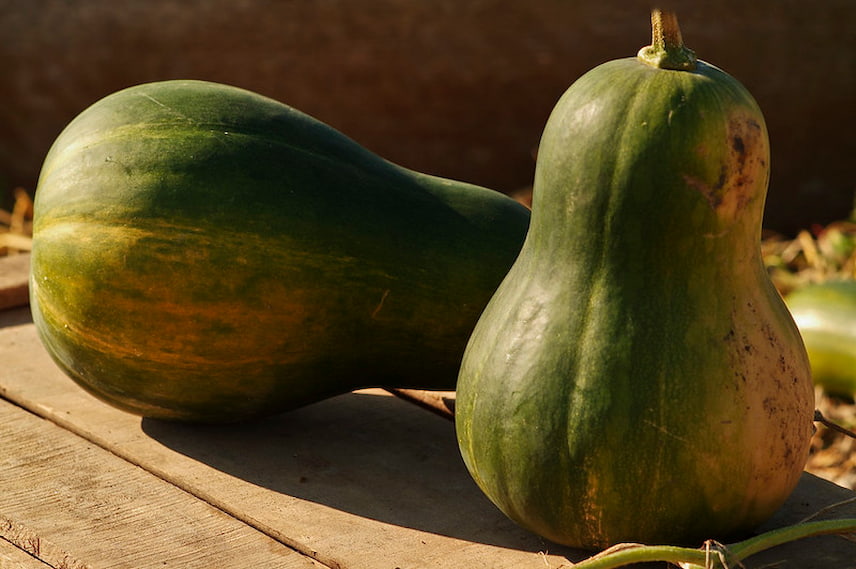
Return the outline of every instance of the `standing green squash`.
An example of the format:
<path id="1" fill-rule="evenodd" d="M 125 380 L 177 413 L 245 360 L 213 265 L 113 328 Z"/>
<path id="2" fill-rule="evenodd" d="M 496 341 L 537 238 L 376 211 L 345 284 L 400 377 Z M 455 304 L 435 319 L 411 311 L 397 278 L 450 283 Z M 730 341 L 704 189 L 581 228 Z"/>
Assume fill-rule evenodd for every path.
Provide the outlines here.
<path id="1" fill-rule="evenodd" d="M 421 174 L 389 163 L 328 126 L 281 103 L 238 88 L 200 81 L 172 81 L 135 86 L 102 99 L 78 116 L 57 139 L 45 160 L 36 194 L 31 283 L 32 313 L 43 343 L 61 368 L 91 393 L 123 409 L 146 416 L 191 421 L 234 421 L 282 411 L 361 387 L 376 386 L 453 389 L 462 353 L 476 320 L 519 251 L 528 225 L 529 210 L 502 194 L 471 185 Z"/>
<path id="2" fill-rule="evenodd" d="M 504 513 L 523 526 L 555 542 L 593 550 L 621 542 L 693 543 L 749 530 L 769 517 L 794 489 L 806 461 L 813 427 L 813 392 L 806 355 L 794 323 L 767 276 L 758 250 L 770 156 L 765 122 L 755 101 L 737 81 L 714 66 L 698 61 L 682 44 L 674 15 L 654 12 L 654 43 L 634 57 L 608 62 L 586 73 L 565 92 L 549 118 L 539 147 L 530 229 L 520 254 L 481 317 L 466 350 L 458 383 L 456 422 L 462 458 L 479 486 Z"/>

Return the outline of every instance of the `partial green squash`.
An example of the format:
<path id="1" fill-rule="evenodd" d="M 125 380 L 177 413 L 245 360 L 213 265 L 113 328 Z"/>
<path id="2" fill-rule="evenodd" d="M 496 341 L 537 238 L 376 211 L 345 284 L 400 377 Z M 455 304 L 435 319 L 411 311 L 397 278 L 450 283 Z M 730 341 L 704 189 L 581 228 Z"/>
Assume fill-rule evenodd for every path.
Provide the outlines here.
<path id="1" fill-rule="evenodd" d="M 530 228 L 519 256 L 479 320 L 465 353 L 457 389 L 456 424 L 461 453 L 471 474 L 488 497 L 511 519 L 552 541 L 584 549 L 598 549 L 621 542 L 694 544 L 751 530 L 777 510 L 796 485 L 806 461 L 813 427 L 813 389 L 806 354 L 796 327 L 766 273 L 758 248 L 770 160 L 768 136 L 759 106 L 738 81 L 684 49 L 674 15 L 654 11 L 654 42 L 636 57 L 607 62 L 583 75 L 561 97 L 547 122 L 538 153 Z"/>
<path id="2" fill-rule="evenodd" d="M 199 81 L 169 81 L 132 87 L 104 98 L 80 114 L 59 136 L 45 160 L 36 194 L 31 283 L 32 313 L 43 343 L 61 368 L 91 393 L 118 407 L 144 416 L 191 421 L 233 421 L 279 412 L 365 386 L 453 389 L 465 344 L 479 314 L 518 253 L 528 225 L 528 210 L 504 195 L 480 187 L 418 173 L 387 162 L 330 127 L 279 102 L 234 87 Z"/>
<path id="3" fill-rule="evenodd" d="M 785 299 L 804 340 L 812 370 L 814 382 L 829 393 L 846 397 L 856 397 L 856 279 L 828 281 L 804 286 L 790 293 Z"/>

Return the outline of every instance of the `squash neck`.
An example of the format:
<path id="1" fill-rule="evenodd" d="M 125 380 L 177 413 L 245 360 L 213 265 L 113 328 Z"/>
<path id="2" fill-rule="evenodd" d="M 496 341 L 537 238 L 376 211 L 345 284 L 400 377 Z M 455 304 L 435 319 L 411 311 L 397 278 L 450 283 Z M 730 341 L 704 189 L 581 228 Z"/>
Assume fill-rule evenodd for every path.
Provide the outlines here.
<path id="1" fill-rule="evenodd" d="M 640 61 L 659 69 L 690 71 L 695 69 L 697 60 L 695 53 L 684 45 L 676 14 L 672 11 L 665 11 L 654 9 L 651 16 L 652 28 L 652 41 L 651 45 L 644 47 L 638 52 L 637 56 Z"/>

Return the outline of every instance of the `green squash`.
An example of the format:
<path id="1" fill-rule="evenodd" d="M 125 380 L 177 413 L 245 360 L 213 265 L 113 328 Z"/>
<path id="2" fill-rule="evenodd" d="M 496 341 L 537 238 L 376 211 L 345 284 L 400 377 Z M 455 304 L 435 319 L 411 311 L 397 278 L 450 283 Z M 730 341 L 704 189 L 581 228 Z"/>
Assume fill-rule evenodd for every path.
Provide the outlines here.
<path id="1" fill-rule="evenodd" d="M 36 194 L 31 283 L 32 313 L 42 341 L 61 368 L 87 390 L 111 404 L 143 416 L 190 421 L 235 421 L 283 411 L 369 385 L 453 390 L 462 353 L 477 318 L 518 253 L 528 225 L 529 210 L 498 192 L 407 170 L 382 159 L 330 127 L 279 102 L 234 87 L 199 81 L 171 81 L 135 86 L 104 98 L 80 114 L 59 136 L 45 160 Z"/>
<path id="2" fill-rule="evenodd" d="M 814 382 L 829 393 L 850 398 L 856 396 L 856 279 L 831 281 L 807 285 L 792 292 L 786 297 L 786 302 L 797 325 L 806 346 Z"/>
<path id="3" fill-rule="evenodd" d="M 538 153 L 530 228 L 519 256 L 479 320 L 465 353 L 457 387 L 456 422 L 459 444 L 467 468 L 486 495 L 512 520 L 554 542 L 596 550 L 620 542 L 694 543 L 750 530 L 771 515 L 794 489 L 806 461 L 813 427 L 813 390 L 805 351 L 791 317 L 767 276 L 758 249 L 770 158 L 766 126 L 755 100 L 733 77 L 693 56 L 682 44 L 675 17 L 654 12 L 655 43 L 636 57 L 607 62 L 583 75 L 561 97 L 547 122 Z"/>

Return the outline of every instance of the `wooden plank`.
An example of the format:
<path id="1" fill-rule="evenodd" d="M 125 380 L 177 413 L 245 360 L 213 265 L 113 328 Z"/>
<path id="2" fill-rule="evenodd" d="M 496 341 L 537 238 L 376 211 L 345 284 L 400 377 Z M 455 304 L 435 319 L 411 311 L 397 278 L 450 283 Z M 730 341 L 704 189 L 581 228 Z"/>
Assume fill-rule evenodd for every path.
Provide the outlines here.
<path id="1" fill-rule="evenodd" d="M 52 567 L 71 569 L 150 568 L 169 566 L 205 568 L 216 567 L 265 567 L 281 569 L 319 569 L 319 564 L 190 495 L 84 439 L 6 401 L 0 401 L 0 538 Z"/>
<path id="2" fill-rule="evenodd" d="M 748 569 L 856 569 L 856 543 L 851 536 L 824 536 L 796 541 L 761 553 L 750 558 L 751 563 L 745 563 Z M 817 521 L 828 519 L 856 518 L 856 493 L 806 473 L 801 484 L 797 488 L 784 507 L 762 526 L 762 531 L 799 523 L 811 519 Z"/>
<path id="3" fill-rule="evenodd" d="M 0 329 L 0 355 L 5 367 L 0 377 L 0 393 L 163 478 L 328 566 L 350 569 L 448 567 L 499 569 L 568 567 L 568 556 L 578 560 L 586 555 L 549 544 L 509 522 L 481 493 L 466 472 L 458 452 L 452 423 L 377 389 L 351 394 L 263 421 L 231 426 L 189 426 L 144 420 L 98 402 L 63 375 L 47 357 L 23 308 L 0 314 L 11 325 Z"/>
<path id="4" fill-rule="evenodd" d="M 50 567 L 61 567 L 65 569 L 91 569 L 88 565 L 76 559 L 70 554 L 42 534 L 31 530 L 26 526 L 3 515 L 0 519 L 0 537 L 5 542 L 16 547 L 20 551 Z M 7 484 L 8 488 L 4 487 L 4 491 L 12 493 L 16 490 L 11 484 Z M 4 412 L 5 403 L 0 403 L 0 417 L 5 417 Z M 42 504 L 35 504 L 32 508 L 36 511 Z"/>
<path id="5" fill-rule="evenodd" d="M 0 310 L 24 305 L 28 303 L 28 278 L 30 262 L 30 253 L 5 256 L 0 256 Z"/>
<path id="6" fill-rule="evenodd" d="M 52 569 L 50 566 L 34 557 L 22 549 L 16 546 L 7 540 L 0 538 L 0 569 Z"/>
<path id="7" fill-rule="evenodd" d="M 486 500 L 469 477 L 459 457 L 452 422 L 375 389 L 357 392 L 262 421 L 232 426 L 192 426 L 143 420 L 100 403 L 70 382 L 45 355 L 24 310 L 0 314 L 10 325 L 0 329 L 0 354 L 8 371 L 0 377 L 0 393 L 13 400 L 154 473 L 296 549 L 332 567 L 352 569 L 429 568 L 567 568 L 586 554 L 548 543 L 512 524 Z M 855 497 L 855 493 L 805 474 L 798 491 L 772 523 L 775 527 L 832 503 Z M 856 544 L 830 536 L 816 539 L 811 550 L 795 546 L 779 569 L 844 566 L 856 557 Z M 811 557 L 822 550 L 827 565 L 812 565 Z M 847 510 L 840 508 L 827 514 L 840 518 Z M 762 567 L 753 560 L 747 568 Z"/>

